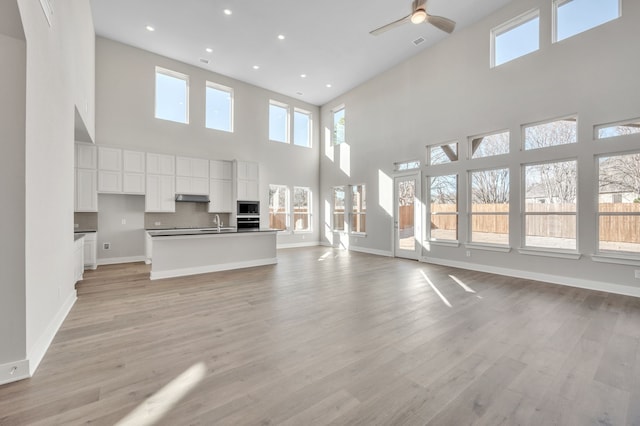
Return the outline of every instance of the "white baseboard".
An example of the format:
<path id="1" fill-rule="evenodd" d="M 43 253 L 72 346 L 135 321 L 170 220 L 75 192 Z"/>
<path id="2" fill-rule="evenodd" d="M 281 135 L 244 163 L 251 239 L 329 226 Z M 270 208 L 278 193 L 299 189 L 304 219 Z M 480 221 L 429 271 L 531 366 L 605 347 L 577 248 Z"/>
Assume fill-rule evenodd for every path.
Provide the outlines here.
<path id="1" fill-rule="evenodd" d="M 567 286 L 631 296 L 640 297 L 640 288 L 636 288 L 628 286 L 584 279 L 527 271 L 498 267 L 467 262 L 454 261 L 446 259 L 423 257 L 422 262 L 476 271 L 490 273 L 518 278 L 527 279 Z"/>
<path id="2" fill-rule="evenodd" d="M 151 280 L 166 278 L 171 278 L 183 276 L 201 274 L 228 270 L 245 268 L 268 265 L 277 263 L 277 258 L 268 258 L 266 259 L 260 259 L 248 261 L 228 263 L 215 265 L 210 265 L 201 267 L 185 268 L 162 271 L 151 271 L 150 276 Z"/>
<path id="3" fill-rule="evenodd" d="M 17 360 L 19 361 L 4 364 L 0 365 L 0 385 L 2 385 L 16 381 L 22 380 L 31 377 L 29 370 L 29 360 Z"/>
<path id="4" fill-rule="evenodd" d="M 390 251 L 374 249 L 356 246 L 351 245 L 349 248 L 350 251 L 354 251 L 359 252 L 376 255 L 388 257 L 393 257 L 393 253 Z"/>
<path id="5" fill-rule="evenodd" d="M 317 241 L 308 241 L 310 242 L 289 243 L 283 244 L 279 244 L 277 245 L 277 249 L 284 249 L 293 248 L 308 247 L 317 246 L 321 244 Z"/>
<path id="6" fill-rule="evenodd" d="M 32 376 L 35 372 L 47 351 L 57 332 L 73 306 L 77 299 L 76 290 L 74 289 L 69 295 L 56 315 L 49 323 L 49 325 L 44 332 L 35 343 L 28 351 L 27 356 L 29 363 L 29 374 Z"/>
<path id="7" fill-rule="evenodd" d="M 139 256 L 120 257 L 112 258 L 106 258 L 98 259 L 98 265 L 106 265 L 126 263 L 142 262 L 146 262 L 146 255 L 141 255 Z"/>

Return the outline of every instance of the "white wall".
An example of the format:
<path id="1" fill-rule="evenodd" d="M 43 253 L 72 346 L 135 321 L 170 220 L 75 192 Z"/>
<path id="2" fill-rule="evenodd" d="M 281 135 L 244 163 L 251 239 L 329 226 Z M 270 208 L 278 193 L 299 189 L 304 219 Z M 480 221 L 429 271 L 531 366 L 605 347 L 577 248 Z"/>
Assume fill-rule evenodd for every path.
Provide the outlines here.
<path id="1" fill-rule="evenodd" d="M 322 107 L 322 137 L 331 124 L 331 109 L 340 104 L 346 105 L 346 137 L 350 154 L 350 170 L 340 165 L 346 161 L 341 151 L 348 147 L 323 149 L 321 157 L 321 187 L 323 203 L 331 200 L 330 188 L 335 185 L 367 183 L 367 236 L 351 243 L 369 250 L 392 252 L 392 218 L 384 209 L 379 194 L 379 173 L 393 177 L 393 162 L 418 159 L 424 162 L 426 156 L 425 145 L 458 140 L 461 152 L 466 152 L 468 136 L 501 129 L 511 129 L 511 153 L 508 157 L 469 161 L 461 160 L 457 164 L 422 169 L 423 179 L 427 174 L 459 173 L 460 204 L 459 237 L 462 243 L 468 240 L 466 171 L 470 169 L 502 165 L 510 167 L 511 179 L 510 246 L 520 248 L 520 164 L 525 161 L 536 161 L 556 157 L 577 157 L 579 170 L 579 250 L 585 255 L 578 261 L 523 255 L 514 250 L 507 254 L 474 250 L 470 259 L 465 256 L 465 247 L 432 246 L 421 254 L 431 261 L 542 278 L 553 281 L 589 286 L 637 294 L 640 281 L 634 279 L 633 266 L 596 263 L 588 256 L 596 250 L 594 155 L 604 152 L 638 149 L 640 138 L 632 137 L 617 141 L 593 141 L 593 125 L 640 116 L 640 105 L 637 94 L 640 90 L 640 58 L 629 50 L 634 40 L 640 39 L 640 2 L 624 1 L 622 18 L 558 43 L 551 44 L 551 2 L 544 0 L 525 0 L 512 3 L 473 26 L 455 33 L 444 41 L 343 95 Z M 534 8 L 541 8 L 541 47 L 539 51 L 493 69 L 489 67 L 489 36 L 491 28 Z M 579 144 L 535 153 L 521 153 L 521 124 L 578 113 Z M 321 240 L 326 243 L 332 242 L 332 233 L 323 233 Z M 330 221 L 323 211 L 322 223 Z"/>
<path id="2" fill-rule="evenodd" d="M 0 205 L 0 282 L 0 384 L 6 372 L 1 365 L 26 358 L 25 287 L 25 197 L 24 193 L 25 183 L 25 138 L 26 46 L 16 2 L 4 2 L 0 7 L 0 50 L 4 64 L 0 69 L 0 97 L 3 101 L 0 105 L 0 129 L 2 129 L 2 140 L 0 156 L 0 197 L 3 201 Z"/>
<path id="3" fill-rule="evenodd" d="M 260 163 L 260 188 L 263 217 L 263 224 L 268 223 L 268 184 L 279 184 L 311 187 L 317 200 L 318 192 L 319 149 L 318 145 L 319 113 L 318 107 L 217 74 L 104 38 L 97 38 L 96 87 L 97 100 L 96 113 L 96 143 L 156 152 L 215 159 L 255 161 Z M 311 112 L 314 118 L 312 148 L 308 148 L 268 141 L 268 103 L 270 98 Z M 189 125 L 155 119 L 154 114 L 155 86 L 155 66 L 177 71 L 189 76 Z M 234 88 L 234 133 L 205 129 L 205 85 L 207 80 Z M 291 244 L 319 240 L 317 203 L 314 212 L 314 234 L 280 235 L 278 239 L 279 243 Z"/>
<path id="4" fill-rule="evenodd" d="M 38 1 L 18 0 L 27 43 L 26 97 L 25 210 L 26 347 L 31 372 L 34 371 L 75 299 L 73 272 L 74 126 L 76 99 L 91 99 L 90 87 L 92 68 L 89 60 L 72 61 L 72 55 L 91 58 L 94 54 L 92 19 L 88 2 L 56 2 L 51 27 L 47 22 Z"/>

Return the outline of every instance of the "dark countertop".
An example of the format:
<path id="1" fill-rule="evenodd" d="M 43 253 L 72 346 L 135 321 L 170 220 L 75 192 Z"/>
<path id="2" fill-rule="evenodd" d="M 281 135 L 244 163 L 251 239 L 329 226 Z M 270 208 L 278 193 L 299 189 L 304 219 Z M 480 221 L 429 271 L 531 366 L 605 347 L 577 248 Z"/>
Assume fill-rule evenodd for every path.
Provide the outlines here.
<path id="1" fill-rule="evenodd" d="M 267 228 L 253 228 L 249 229 L 223 228 L 219 231 L 215 228 L 197 228 L 193 229 L 187 228 L 172 228 L 167 230 L 148 229 L 147 231 L 151 237 L 175 236 L 196 235 L 212 235 L 235 234 L 245 233 L 266 232 L 275 232 L 278 230 Z"/>
<path id="2" fill-rule="evenodd" d="M 83 233 L 81 234 L 90 233 L 94 233 L 98 231 L 96 230 L 83 230 L 75 229 L 74 232 L 74 234 L 78 234 Z"/>

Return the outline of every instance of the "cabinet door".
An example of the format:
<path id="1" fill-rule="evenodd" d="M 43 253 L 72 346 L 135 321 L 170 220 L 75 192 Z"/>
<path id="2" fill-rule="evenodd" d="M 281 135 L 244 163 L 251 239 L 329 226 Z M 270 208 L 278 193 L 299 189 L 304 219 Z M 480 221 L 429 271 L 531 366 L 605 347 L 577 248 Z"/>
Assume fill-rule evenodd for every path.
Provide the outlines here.
<path id="1" fill-rule="evenodd" d="M 147 174 L 146 177 L 145 209 L 146 212 L 156 212 L 161 211 L 161 204 L 160 200 L 161 188 L 160 175 L 155 175 Z"/>
<path id="2" fill-rule="evenodd" d="M 159 154 L 151 153 L 147 153 L 147 173 L 159 175 L 175 175 L 175 157 L 170 155 Z"/>
<path id="3" fill-rule="evenodd" d="M 216 160 L 210 160 L 210 179 L 227 180 L 232 180 L 232 162 L 228 161 Z"/>
<path id="4" fill-rule="evenodd" d="M 98 175 L 98 192 L 103 193 L 122 193 L 122 171 L 117 171 L 99 170 Z"/>
<path id="5" fill-rule="evenodd" d="M 90 268 L 95 269 L 97 262 L 97 233 L 86 233 L 84 239 L 84 266 Z"/>
<path id="6" fill-rule="evenodd" d="M 209 161 L 202 159 L 192 159 L 191 164 L 191 176 L 195 178 L 200 178 L 209 179 Z"/>
<path id="7" fill-rule="evenodd" d="M 175 171 L 177 176 L 191 177 L 192 173 L 192 159 L 184 157 L 176 157 L 176 169 Z"/>
<path id="8" fill-rule="evenodd" d="M 175 180 L 173 176 L 160 176 L 160 207 L 162 212 L 175 212 Z"/>
<path id="9" fill-rule="evenodd" d="M 233 211 L 232 186 L 232 181 L 228 180 L 214 179 L 210 179 L 210 195 L 209 212 L 222 213 L 229 213 Z"/>
<path id="10" fill-rule="evenodd" d="M 258 163 L 247 163 L 246 169 L 247 177 L 248 180 L 253 180 L 257 181 L 258 179 Z"/>
<path id="11" fill-rule="evenodd" d="M 145 153 L 143 152 L 123 150 L 123 171 L 125 172 L 140 173 L 145 174 Z"/>
<path id="12" fill-rule="evenodd" d="M 122 150 L 117 148 L 99 147 L 98 152 L 98 170 L 117 171 L 122 171 Z"/>
<path id="13" fill-rule="evenodd" d="M 135 173 L 123 172 L 123 184 L 122 182 L 123 189 L 123 193 L 128 194 L 145 194 L 145 175 L 142 173 Z"/>
<path id="14" fill-rule="evenodd" d="M 255 179 L 251 181 L 247 181 L 247 200 L 254 201 L 258 201 L 260 200 L 258 183 Z"/>
<path id="15" fill-rule="evenodd" d="M 97 169 L 97 147 L 94 145 L 80 144 L 76 144 L 76 168 Z"/>
<path id="16" fill-rule="evenodd" d="M 191 177 L 191 193 L 205 195 L 209 194 L 209 179 L 205 178 Z"/>
<path id="17" fill-rule="evenodd" d="M 181 194 L 191 194 L 191 178 L 183 176 L 176 176 L 176 193 Z"/>
<path id="18" fill-rule="evenodd" d="M 96 170 L 80 169 L 76 169 L 76 211 L 81 212 L 97 212 L 97 174 Z"/>

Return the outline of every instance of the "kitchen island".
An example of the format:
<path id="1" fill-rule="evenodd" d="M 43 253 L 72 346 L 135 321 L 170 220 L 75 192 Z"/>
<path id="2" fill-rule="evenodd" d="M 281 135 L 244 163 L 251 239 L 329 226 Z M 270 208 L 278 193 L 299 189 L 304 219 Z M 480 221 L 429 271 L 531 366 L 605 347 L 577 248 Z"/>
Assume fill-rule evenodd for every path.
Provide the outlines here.
<path id="1" fill-rule="evenodd" d="M 175 277 L 219 271 L 259 266 L 277 263 L 276 244 L 276 230 L 266 229 L 247 230 L 225 229 L 220 231 L 214 229 L 179 229 L 147 231 L 149 248 L 152 253 L 151 260 L 151 280 L 155 279 Z"/>

